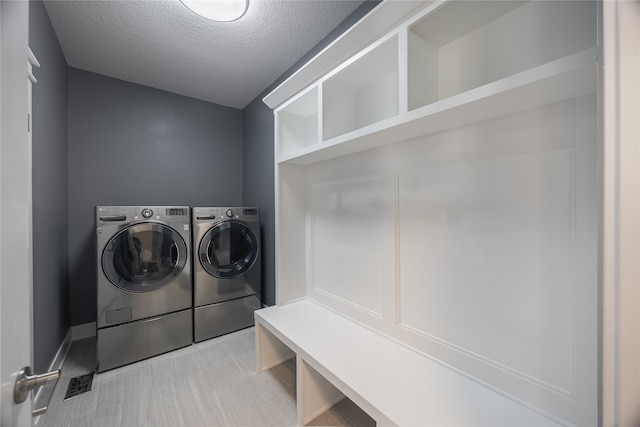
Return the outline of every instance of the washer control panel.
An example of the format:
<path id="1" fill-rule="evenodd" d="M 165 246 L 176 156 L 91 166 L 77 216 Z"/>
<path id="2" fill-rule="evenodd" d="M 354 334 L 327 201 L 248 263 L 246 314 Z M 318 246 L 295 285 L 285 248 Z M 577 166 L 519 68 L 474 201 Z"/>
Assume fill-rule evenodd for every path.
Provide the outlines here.
<path id="1" fill-rule="evenodd" d="M 162 221 L 173 224 L 177 223 L 181 229 L 184 223 L 185 230 L 189 228 L 190 222 L 190 208 L 187 206 L 96 206 L 95 211 L 96 226 L 114 225 L 114 223 L 119 223 L 150 220 L 157 221 Z"/>

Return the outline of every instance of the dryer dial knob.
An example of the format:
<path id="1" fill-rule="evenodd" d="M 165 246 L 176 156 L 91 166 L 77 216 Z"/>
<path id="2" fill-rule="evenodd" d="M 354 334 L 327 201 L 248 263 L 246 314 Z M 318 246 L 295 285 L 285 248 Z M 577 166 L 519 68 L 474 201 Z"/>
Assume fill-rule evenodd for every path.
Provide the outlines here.
<path id="1" fill-rule="evenodd" d="M 141 213 L 144 218 L 149 218 L 153 215 L 153 211 L 152 210 L 147 208 L 148 209 L 143 209 Z"/>
<path id="2" fill-rule="evenodd" d="M 230 218 L 232 218 L 234 214 L 233 210 L 231 209 L 227 209 L 226 212 L 226 216 Z"/>

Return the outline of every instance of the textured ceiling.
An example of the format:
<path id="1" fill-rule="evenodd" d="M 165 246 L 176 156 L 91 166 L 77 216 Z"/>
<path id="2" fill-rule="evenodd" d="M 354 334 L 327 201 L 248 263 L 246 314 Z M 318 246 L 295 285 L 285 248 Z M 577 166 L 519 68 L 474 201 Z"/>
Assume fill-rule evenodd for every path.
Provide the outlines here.
<path id="1" fill-rule="evenodd" d="M 44 3 L 69 66 L 235 108 L 243 108 L 303 56 L 361 4 L 363 0 L 250 0 L 248 12 L 238 21 L 225 23 L 215 22 L 200 17 L 182 5 L 179 0 L 113 0 L 109 1 L 87 0 L 49 0 Z"/>

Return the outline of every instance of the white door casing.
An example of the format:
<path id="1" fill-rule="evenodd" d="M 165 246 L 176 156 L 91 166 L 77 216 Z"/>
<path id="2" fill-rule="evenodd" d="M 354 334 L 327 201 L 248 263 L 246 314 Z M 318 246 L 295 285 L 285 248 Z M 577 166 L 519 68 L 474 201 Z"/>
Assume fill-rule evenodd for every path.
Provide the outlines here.
<path id="1" fill-rule="evenodd" d="M 0 116 L 0 230 L 1 239 L 0 252 L 0 363 L 1 384 L 0 410 L 2 426 L 31 426 L 32 398 L 19 405 L 14 404 L 13 392 L 16 375 L 23 367 L 32 364 L 32 304 L 31 295 L 32 275 L 31 254 L 32 250 L 31 229 L 32 206 L 31 197 L 31 172 L 30 141 L 28 133 L 28 100 L 29 92 L 27 75 L 28 61 L 28 1 L 1 1 L 0 6 L 0 29 L 1 33 L 0 64 L 1 95 Z"/>
<path id="2" fill-rule="evenodd" d="M 602 380 L 602 426 L 637 426 L 640 420 L 640 266 L 640 151 L 638 142 L 640 138 L 640 24 L 640 1 L 602 1 L 603 12 L 602 97 L 603 166 L 602 259 Z"/>

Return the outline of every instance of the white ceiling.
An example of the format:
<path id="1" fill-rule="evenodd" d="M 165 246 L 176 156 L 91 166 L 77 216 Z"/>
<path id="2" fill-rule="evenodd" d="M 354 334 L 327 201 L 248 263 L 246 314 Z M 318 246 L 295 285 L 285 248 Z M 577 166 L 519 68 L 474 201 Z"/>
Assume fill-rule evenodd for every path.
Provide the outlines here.
<path id="1" fill-rule="evenodd" d="M 248 12 L 238 21 L 224 23 L 211 21 L 194 14 L 178 0 L 49 0 L 44 3 L 69 66 L 235 108 L 243 108 L 294 64 L 360 5 L 364 0 L 249 0 Z"/>

